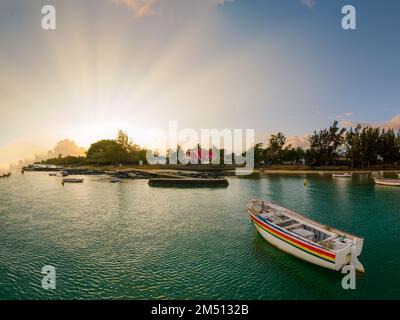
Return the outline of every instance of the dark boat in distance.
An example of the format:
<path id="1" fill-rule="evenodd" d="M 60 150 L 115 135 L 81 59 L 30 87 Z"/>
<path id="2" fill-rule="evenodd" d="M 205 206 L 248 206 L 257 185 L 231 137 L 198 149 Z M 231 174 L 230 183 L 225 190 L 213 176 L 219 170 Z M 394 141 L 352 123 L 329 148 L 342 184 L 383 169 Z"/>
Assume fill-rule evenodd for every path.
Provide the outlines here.
<path id="1" fill-rule="evenodd" d="M 193 178 L 184 178 L 180 179 L 176 178 L 175 179 L 171 178 L 152 178 L 148 180 L 151 187 L 176 187 L 197 188 L 201 187 L 208 188 L 225 188 L 229 186 L 229 183 L 227 179 L 215 179 Z"/>
<path id="2" fill-rule="evenodd" d="M 7 173 L 7 174 L 0 175 L 0 178 L 6 178 L 11 176 L 11 173 Z"/>
<path id="3" fill-rule="evenodd" d="M 82 178 L 63 178 L 62 181 L 63 186 L 66 183 L 83 183 L 84 181 L 84 179 Z"/>

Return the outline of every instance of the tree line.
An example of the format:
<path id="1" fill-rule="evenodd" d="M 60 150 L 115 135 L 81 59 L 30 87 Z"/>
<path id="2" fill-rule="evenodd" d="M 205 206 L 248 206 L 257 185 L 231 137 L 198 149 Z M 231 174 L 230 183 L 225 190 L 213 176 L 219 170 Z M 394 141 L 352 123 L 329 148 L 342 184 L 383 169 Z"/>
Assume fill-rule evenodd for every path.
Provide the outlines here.
<path id="1" fill-rule="evenodd" d="M 281 132 L 271 135 L 265 144 L 260 142 L 254 146 L 254 159 L 256 165 L 265 164 L 269 165 L 276 164 L 302 164 L 310 167 L 323 166 L 346 165 L 352 168 L 367 168 L 378 165 L 386 165 L 398 167 L 400 162 L 400 130 L 388 129 L 358 125 L 354 128 L 339 128 L 337 120 L 328 128 L 314 131 L 308 139 L 308 148 L 294 147 L 287 143 L 287 137 Z M 41 162 L 45 164 L 62 165 L 109 165 L 116 164 L 133 165 L 141 162 L 146 163 L 147 150 L 134 143 L 125 132 L 119 130 L 116 139 L 106 139 L 98 141 L 92 144 L 86 153 L 86 156 L 78 157 L 69 156 L 65 157 L 60 156 Z M 196 148 L 185 151 L 178 145 L 175 150 L 168 149 L 166 153 L 166 163 L 173 163 L 168 159 L 182 153 L 191 157 L 190 163 L 199 163 L 207 157 L 210 162 L 217 152 L 223 165 L 226 155 L 223 149 L 203 149 L 198 144 Z M 193 154 L 197 155 L 198 159 L 193 159 Z"/>
<path id="2" fill-rule="evenodd" d="M 388 129 L 376 127 L 358 125 L 349 129 L 343 128 L 339 128 L 337 120 L 328 128 L 319 130 L 314 132 L 308 139 L 309 147 L 304 149 L 302 148 L 292 148 L 292 146 L 286 144 L 286 138 L 284 134 L 280 132 L 277 134 L 271 135 L 266 148 L 262 148 L 263 143 L 255 145 L 255 162 L 259 164 L 264 163 L 270 164 L 295 163 L 301 162 L 309 166 L 320 166 L 347 165 L 352 168 L 367 168 L 378 165 L 386 165 L 398 167 L 400 160 L 400 130 Z"/>
<path id="3" fill-rule="evenodd" d="M 100 140 L 92 144 L 86 153 L 86 156 L 82 157 L 74 157 L 70 156 L 64 157 L 60 154 L 57 158 L 52 158 L 41 162 L 44 164 L 53 165 L 97 165 L 97 166 L 118 164 L 131 165 L 137 164 L 141 161 L 146 162 L 146 156 L 147 150 L 142 148 L 133 142 L 126 133 L 119 129 L 116 139 L 106 139 Z"/>

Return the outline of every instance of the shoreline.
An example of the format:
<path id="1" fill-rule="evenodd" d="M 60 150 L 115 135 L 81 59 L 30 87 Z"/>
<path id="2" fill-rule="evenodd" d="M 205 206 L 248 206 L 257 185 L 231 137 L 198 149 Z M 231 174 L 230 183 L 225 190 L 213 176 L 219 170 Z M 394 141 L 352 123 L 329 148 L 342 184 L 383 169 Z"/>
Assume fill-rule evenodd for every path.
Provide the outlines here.
<path id="1" fill-rule="evenodd" d="M 20 170 L 27 172 L 32 171 L 56 172 L 65 170 L 87 172 L 88 174 L 92 174 L 126 172 L 137 170 L 144 173 L 147 171 L 151 173 L 184 172 L 188 174 L 193 173 L 207 173 L 233 175 L 236 168 L 242 167 L 241 166 L 229 165 L 144 165 L 128 165 L 124 166 L 110 165 L 101 166 L 93 165 L 83 165 L 81 166 L 61 166 L 58 168 L 41 168 L 25 167 Z M 256 167 L 251 175 L 268 174 L 327 174 L 348 172 L 352 173 L 367 174 L 375 172 L 396 173 L 400 173 L 400 168 L 387 168 L 351 169 L 342 167 L 322 168 L 320 169 L 316 168 L 308 169 L 300 167 L 289 167 L 285 168 L 281 166 L 274 168 Z"/>
<path id="2" fill-rule="evenodd" d="M 400 169 L 396 169 L 376 170 L 364 170 L 366 169 L 360 170 L 297 170 L 277 169 L 274 169 L 270 170 L 264 170 L 260 171 L 261 174 L 265 173 L 270 174 L 272 173 L 283 174 L 297 173 L 302 174 L 325 174 L 340 173 L 347 172 L 354 173 L 367 174 L 375 172 L 396 173 L 400 172 Z"/>

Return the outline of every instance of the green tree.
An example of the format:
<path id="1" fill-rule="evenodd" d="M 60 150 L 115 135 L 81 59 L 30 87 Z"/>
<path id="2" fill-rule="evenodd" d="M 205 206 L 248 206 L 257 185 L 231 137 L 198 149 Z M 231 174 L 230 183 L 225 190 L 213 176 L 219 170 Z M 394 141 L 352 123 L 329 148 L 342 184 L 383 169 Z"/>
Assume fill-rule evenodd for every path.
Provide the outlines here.
<path id="1" fill-rule="evenodd" d="M 87 159 L 89 163 L 95 163 L 99 165 L 106 164 L 117 164 L 126 161 L 127 157 L 127 151 L 115 140 L 101 140 L 92 144 L 89 149 L 87 153 Z"/>
<path id="2" fill-rule="evenodd" d="M 376 164 L 378 159 L 379 153 L 380 132 L 380 128 L 374 128 L 369 126 L 363 128 L 360 134 L 361 146 L 360 151 L 361 161 L 361 165 L 363 169 L 366 163 L 369 168 L 372 164 Z"/>
<path id="3" fill-rule="evenodd" d="M 276 135 L 274 134 L 271 135 L 268 142 L 269 147 L 265 150 L 265 154 L 266 158 L 274 163 L 278 163 L 282 161 L 282 157 L 284 149 L 284 147 L 286 143 L 286 139 L 285 135 L 281 132 L 278 132 Z M 291 147 L 287 146 L 286 149 Z"/>
<path id="4" fill-rule="evenodd" d="M 345 154 L 350 161 L 351 161 L 351 165 L 352 169 L 357 165 L 357 161 L 361 158 L 360 154 L 361 150 L 361 139 L 360 137 L 361 125 L 359 125 L 355 128 L 350 128 L 350 130 L 346 132 L 344 140 L 345 150 Z"/>
<path id="5" fill-rule="evenodd" d="M 378 154 L 379 152 L 380 157 L 382 157 L 384 163 L 389 164 L 394 163 L 397 161 L 398 157 L 398 147 L 396 139 L 397 139 L 396 135 L 393 129 L 388 129 L 387 131 L 383 129 L 380 136 L 379 141 L 379 146 L 378 144 L 379 149 Z"/>
<path id="6" fill-rule="evenodd" d="M 326 165 L 332 164 L 337 157 L 342 154 L 342 149 L 344 142 L 344 135 L 347 129 L 338 127 L 338 121 L 334 121 L 334 123 L 327 129 L 320 130 L 320 132 L 314 131 L 313 135 L 310 136 L 309 140 L 311 151 L 309 154 L 313 158 L 312 162 L 317 163 L 321 165 Z"/>
<path id="7" fill-rule="evenodd" d="M 259 164 L 263 159 L 264 151 L 262 148 L 263 143 L 256 143 L 254 147 L 254 162 L 255 164 Z"/>

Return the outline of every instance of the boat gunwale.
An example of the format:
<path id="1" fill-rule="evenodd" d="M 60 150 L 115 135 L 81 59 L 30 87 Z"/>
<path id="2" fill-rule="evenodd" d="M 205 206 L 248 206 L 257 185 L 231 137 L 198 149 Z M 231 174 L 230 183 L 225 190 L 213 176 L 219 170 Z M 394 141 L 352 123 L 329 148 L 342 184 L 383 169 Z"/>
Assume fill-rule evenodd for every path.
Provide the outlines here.
<path id="1" fill-rule="evenodd" d="M 86 179 L 82 178 L 63 178 L 62 181 L 64 183 L 80 183 L 84 181 Z"/>
<path id="2" fill-rule="evenodd" d="M 339 177 L 348 178 L 352 177 L 352 174 L 350 173 L 334 173 L 333 172 L 332 177 Z"/>
<path id="3" fill-rule="evenodd" d="M 250 202 L 252 201 L 263 202 L 267 205 L 271 206 L 272 208 L 277 207 L 284 210 L 288 214 L 293 216 L 310 224 L 318 227 L 329 232 L 330 233 L 336 234 L 338 236 L 347 236 L 352 240 L 364 240 L 364 237 L 361 237 L 357 235 L 346 232 L 329 226 L 318 222 L 295 212 L 289 209 L 274 203 L 268 201 L 253 199 L 254 200 L 250 200 Z M 279 228 L 279 226 L 278 225 L 272 222 L 270 223 Z M 252 215 L 253 213 L 257 218 L 258 214 L 256 216 L 253 212 Z M 248 211 L 251 208 L 247 208 Z"/>
<path id="4" fill-rule="evenodd" d="M 295 239 L 296 241 L 301 242 L 306 245 L 314 247 L 313 250 L 319 250 L 326 251 L 326 253 L 321 253 L 324 254 L 330 254 L 335 255 L 335 256 L 339 254 L 341 250 L 342 250 L 348 247 L 341 248 L 341 249 L 336 251 L 327 247 L 314 242 L 307 239 L 293 232 L 288 230 L 284 230 L 275 224 L 274 224 L 270 222 L 264 222 L 264 221 L 260 219 L 252 213 L 253 218 L 257 220 L 257 221 L 267 225 L 267 227 L 271 228 L 272 227 L 277 228 L 276 231 L 277 231 Z"/>
<path id="5" fill-rule="evenodd" d="M 383 183 L 387 182 L 388 183 L 394 183 L 395 186 L 396 185 L 400 185 L 400 179 L 392 178 L 385 178 L 373 177 L 373 178 L 375 182 L 375 183 L 380 184 L 380 182 Z M 389 184 L 392 185 L 393 185 L 393 184 Z"/>

